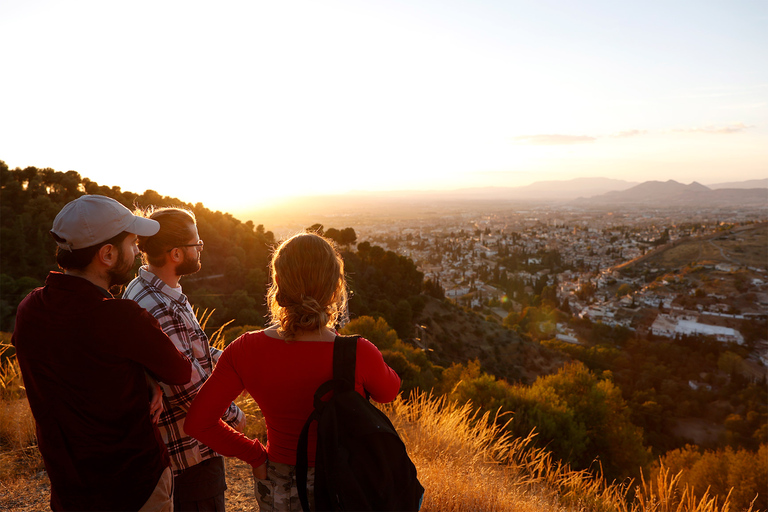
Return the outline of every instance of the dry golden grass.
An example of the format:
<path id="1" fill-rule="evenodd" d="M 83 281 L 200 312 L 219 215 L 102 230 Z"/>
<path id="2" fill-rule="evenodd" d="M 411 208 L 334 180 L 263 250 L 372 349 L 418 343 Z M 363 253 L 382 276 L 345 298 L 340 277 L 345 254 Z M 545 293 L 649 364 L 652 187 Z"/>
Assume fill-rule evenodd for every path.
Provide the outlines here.
<path id="1" fill-rule="evenodd" d="M 393 403 L 382 406 L 401 434 L 426 490 L 422 510 L 426 512 L 439 511 L 566 511 L 669 512 L 727 512 L 731 509 L 728 500 L 723 503 L 708 495 L 696 499 L 692 489 L 680 484 L 680 475 L 670 475 L 669 469 L 660 471 L 655 481 L 609 483 L 584 471 L 573 471 L 566 465 L 552 459 L 549 453 L 531 446 L 533 434 L 524 439 L 510 437 L 496 417 L 474 413 L 470 404 L 457 404 L 423 393 L 416 393 L 407 401 L 399 398 Z"/>
<path id="2" fill-rule="evenodd" d="M 0 400 L 0 444 L 6 448 L 12 450 L 20 450 L 35 444 L 35 423 L 27 399 L 14 399 L 12 400 Z"/>
<path id="3" fill-rule="evenodd" d="M 636 494 L 637 502 L 636 510 L 641 510 L 645 512 L 680 512 L 689 511 L 714 512 L 719 511 L 726 512 L 730 510 L 730 506 L 728 498 L 723 504 L 718 504 L 718 498 L 706 492 L 701 498 L 697 498 L 690 487 L 678 485 L 682 473 L 672 475 L 668 468 L 662 467 L 654 481 L 642 479 L 642 484 L 638 489 Z"/>
<path id="4" fill-rule="evenodd" d="M 1 399 L 0 404 L 0 481 L 14 479 L 21 475 L 25 476 L 43 470 L 42 459 L 37 448 L 35 430 L 35 423 L 27 399 Z"/>
<path id="5" fill-rule="evenodd" d="M 382 407 L 392 419 L 401 434 L 418 471 L 419 478 L 426 489 L 422 511 L 528 511 L 567 510 L 559 502 L 555 492 L 544 484 L 540 478 L 524 474 L 518 464 L 512 463 L 513 456 L 522 452 L 531 439 L 513 439 L 497 425 L 496 418 L 487 413 L 481 416 L 473 412 L 470 404 L 461 405 L 425 394 L 414 394 L 409 402 L 399 399 Z"/>
<path id="6" fill-rule="evenodd" d="M 42 469 L 42 460 L 36 447 L 35 422 L 25 395 L 18 362 L 9 343 L 0 343 L 0 401 L 0 481 L 10 480 L 20 474 L 27 475 Z M 7 336 L 3 336 L 3 342 Z"/>
<path id="7" fill-rule="evenodd" d="M 6 397 L 18 391 L 21 387 L 21 375 L 18 363 L 15 357 L 15 353 L 13 347 L 10 343 L 5 343 L 6 333 L 2 333 L 3 342 L 0 342 L 0 397 Z"/>

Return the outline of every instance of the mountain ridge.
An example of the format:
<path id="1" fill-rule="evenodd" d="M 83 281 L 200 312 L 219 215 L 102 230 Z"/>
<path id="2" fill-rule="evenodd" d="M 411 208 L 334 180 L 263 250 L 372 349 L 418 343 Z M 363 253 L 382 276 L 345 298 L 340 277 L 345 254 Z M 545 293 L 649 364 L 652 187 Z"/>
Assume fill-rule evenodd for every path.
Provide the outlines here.
<path id="1" fill-rule="evenodd" d="M 673 180 L 661 181 L 632 182 L 608 178 L 577 178 L 570 180 L 544 180 L 520 187 L 474 187 L 450 190 L 435 190 L 421 191 L 413 190 L 372 192 L 362 191 L 287 199 L 267 206 L 237 210 L 237 214 L 246 219 L 271 219 L 275 225 L 289 220 L 300 223 L 341 215 L 366 215 L 385 212 L 394 216 L 423 216 L 442 212 L 447 207 L 458 210 L 477 206 L 481 201 L 486 209 L 507 209 L 513 206 L 541 204 L 580 208 L 625 206 L 642 207 L 678 206 L 682 207 L 723 206 L 737 206 L 759 207 L 768 205 L 768 179 L 724 183 L 706 186 L 696 181 L 686 185 Z"/>
<path id="2" fill-rule="evenodd" d="M 582 197 L 572 202 L 573 205 L 586 206 L 631 205 L 660 206 L 664 205 L 671 206 L 761 206 L 768 205 L 768 188 L 723 188 L 713 189 L 694 181 L 687 186 L 674 180 L 662 181 L 648 181 L 622 191 L 613 191 L 600 195 L 587 198 Z"/>

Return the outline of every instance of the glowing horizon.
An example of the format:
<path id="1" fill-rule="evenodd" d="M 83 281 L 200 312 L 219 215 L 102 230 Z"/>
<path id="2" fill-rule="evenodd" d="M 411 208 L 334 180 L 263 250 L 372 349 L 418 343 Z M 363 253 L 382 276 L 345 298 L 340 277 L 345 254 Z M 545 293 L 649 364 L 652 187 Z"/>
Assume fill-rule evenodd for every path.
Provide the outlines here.
<path id="1" fill-rule="evenodd" d="M 228 212 L 288 198 L 360 191 L 436 190 L 494 186 L 523 186 L 538 181 L 584 177 L 712 183 L 768 178 L 768 68 L 760 65 L 767 43 L 768 4 L 703 2 L 691 9 L 684 6 L 606 5 L 595 0 L 577 5 L 563 0 L 539 2 L 350 2 L 232 2 L 217 6 L 195 2 L 134 2 L 129 6 L 92 0 L 66 2 L 9 0 L 0 7 L 0 44 L 6 77 L 0 96 L 0 156 L 11 168 L 32 166 L 75 171 L 99 183 L 140 193 L 147 189 Z"/>

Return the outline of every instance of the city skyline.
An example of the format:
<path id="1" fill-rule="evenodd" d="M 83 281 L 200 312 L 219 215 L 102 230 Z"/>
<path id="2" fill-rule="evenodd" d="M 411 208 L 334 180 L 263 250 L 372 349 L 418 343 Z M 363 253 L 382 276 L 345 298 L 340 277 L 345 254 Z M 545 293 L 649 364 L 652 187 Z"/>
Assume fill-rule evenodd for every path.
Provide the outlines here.
<path id="1" fill-rule="evenodd" d="M 445 190 L 472 187 L 518 187 L 539 181 L 602 177 L 638 182 L 653 180 L 709 184 L 767 178 L 768 169 L 768 69 L 760 64 L 767 46 L 768 5 L 749 2 L 658 3 L 630 6 L 591 1 L 576 5 L 564 1 L 528 2 L 309 2 L 269 3 L 235 2 L 215 6 L 192 2 L 114 4 L 90 1 L 61 3 L 40 0 L 4 2 L 0 10 L 0 44 L 7 77 L 0 89 L 0 107 L 5 121 L 0 129 L 0 157 L 11 167 L 51 167 L 58 171 L 74 170 L 98 183 L 140 192 L 147 189 L 230 212 L 288 197 L 364 191 Z"/>

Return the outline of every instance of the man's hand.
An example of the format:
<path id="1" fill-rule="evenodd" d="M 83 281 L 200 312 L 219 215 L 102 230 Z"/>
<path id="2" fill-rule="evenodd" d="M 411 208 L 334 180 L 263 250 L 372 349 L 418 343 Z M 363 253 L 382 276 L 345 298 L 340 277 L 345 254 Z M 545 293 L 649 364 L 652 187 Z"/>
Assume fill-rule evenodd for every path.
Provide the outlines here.
<path id="1" fill-rule="evenodd" d="M 245 429 L 247 421 L 246 418 L 246 414 L 242 414 L 242 419 L 232 426 L 234 429 L 241 433 L 243 433 Z"/>
<path id="2" fill-rule="evenodd" d="M 159 384 L 152 377 L 145 373 L 146 379 L 151 393 L 150 404 L 150 413 L 152 421 L 156 425 L 159 420 L 160 416 L 163 411 L 163 392 Z"/>

